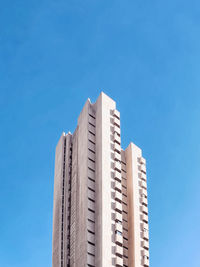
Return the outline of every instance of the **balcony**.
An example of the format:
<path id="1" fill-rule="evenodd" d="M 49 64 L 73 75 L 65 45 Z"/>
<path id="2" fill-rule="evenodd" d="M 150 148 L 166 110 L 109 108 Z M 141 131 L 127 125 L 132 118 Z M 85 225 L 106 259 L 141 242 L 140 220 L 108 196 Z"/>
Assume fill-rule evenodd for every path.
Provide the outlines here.
<path id="1" fill-rule="evenodd" d="M 121 153 L 121 146 L 119 144 L 115 143 L 114 144 L 114 151 L 118 151 L 116 152 Z"/>
<path id="2" fill-rule="evenodd" d="M 123 224 L 123 228 L 127 230 L 128 230 L 128 223 L 125 221 L 123 221 L 122 224 Z"/>
<path id="3" fill-rule="evenodd" d="M 142 247 L 147 250 L 149 250 L 149 242 L 147 241 L 142 241 Z"/>
<path id="4" fill-rule="evenodd" d="M 95 205 L 93 201 L 88 200 L 88 208 L 91 210 L 95 211 Z"/>
<path id="5" fill-rule="evenodd" d="M 90 123 L 95 126 L 96 122 L 95 124 L 95 119 L 93 117 L 89 116 L 88 119 L 89 123 Z"/>
<path id="6" fill-rule="evenodd" d="M 117 222 L 119 222 L 117 221 L 122 222 L 122 214 L 118 212 L 116 212 L 115 215 L 115 221 Z"/>
<path id="7" fill-rule="evenodd" d="M 95 154 L 89 150 L 88 151 L 88 158 L 94 161 L 95 161 Z"/>
<path id="8" fill-rule="evenodd" d="M 140 188 L 140 195 L 143 196 L 147 197 L 147 190 L 142 188 L 141 190 Z"/>
<path id="9" fill-rule="evenodd" d="M 123 255 L 123 247 L 121 246 L 116 245 L 115 250 L 115 254 L 119 256 L 120 257 L 124 256 Z"/>
<path id="10" fill-rule="evenodd" d="M 120 182 L 116 181 L 115 182 L 115 190 L 120 191 L 118 192 L 122 192 L 122 184 Z"/>
<path id="11" fill-rule="evenodd" d="M 127 248 L 128 248 L 128 241 L 125 239 L 123 239 L 123 246 Z"/>
<path id="12" fill-rule="evenodd" d="M 88 189 L 88 197 L 93 200 L 95 200 L 95 196 L 94 192 Z"/>
<path id="13" fill-rule="evenodd" d="M 120 120 L 116 117 L 114 117 L 114 122 L 113 120 L 114 125 L 117 125 L 115 126 L 120 127 Z"/>
<path id="14" fill-rule="evenodd" d="M 89 252 L 91 254 L 95 255 L 95 246 L 92 245 L 88 243 L 87 246 L 87 252 Z"/>
<path id="15" fill-rule="evenodd" d="M 114 132 L 118 133 L 119 136 L 120 134 L 120 127 L 119 127 L 115 125 L 114 126 Z"/>
<path id="16" fill-rule="evenodd" d="M 95 232 L 95 223 L 87 220 L 87 229 L 93 232 Z"/>
<path id="17" fill-rule="evenodd" d="M 147 165 L 146 164 L 146 159 L 142 157 L 141 157 L 139 161 L 140 163 L 141 164 Z"/>
<path id="18" fill-rule="evenodd" d="M 122 189 L 122 193 L 127 196 L 127 189 L 123 187 Z"/>
<path id="19" fill-rule="evenodd" d="M 123 177 L 126 181 L 127 179 L 127 177 L 126 172 L 122 171 L 122 179 Z"/>
<path id="20" fill-rule="evenodd" d="M 88 232 L 87 235 L 87 240 L 92 243 L 95 243 L 95 238 L 94 234 L 92 234 Z"/>
<path id="21" fill-rule="evenodd" d="M 94 256 L 87 254 L 87 263 L 91 266 L 95 266 L 95 260 Z"/>
<path id="22" fill-rule="evenodd" d="M 122 194 L 117 191 L 115 191 L 115 200 L 121 203 L 122 201 Z"/>
<path id="23" fill-rule="evenodd" d="M 128 257 L 128 249 L 124 248 L 123 249 L 123 255 L 127 257 Z"/>
<path id="24" fill-rule="evenodd" d="M 149 228 L 148 224 L 143 222 L 142 224 L 141 222 L 141 231 L 148 231 L 149 229 Z"/>
<path id="25" fill-rule="evenodd" d="M 119 267 L 123 267 L 123 259 L 120 257 L 116 257 L 116 266 Z"/>
<path id="26" fill-rule="evenodd" d="M 123 237 L 127 238 L 128 240 L 128 231 L 123 231 Z"/>
<path id="27" fill-rule="evenodd" d="M 123 212 L 122 213 L 123 219 L 127 221 L 128 221 L 128 217 L 127 213 Z"/>
<path id="28" fill-rule="evenodd" d="M 146 214 L 142 214 L 141 218 L 142 216 L 142 221 L 146 223 L 148 223 L 148 216 Z"/>
<path id="29" fill-rule="evenodd" d="M 144 250 L 141 251 L 142 258 L 143 257 L 148 257 L 149 259 L 149 250 L 144 249 Z"/>
<path id="30" fill-rule="evenodd" d="M 123 238 L 122 235 L 116 234 L 115 237 L 115 243 L 119 245 L 120 246 L 122 246 L 123 242 Z"/>
<path id="31" fill-rule="evenodd" d="M 147 259 L 146 257 L 142 259 L 142 266 L 147 267 L 149 267 L 149 259 Z"/>
<path id="32" fill-rule="evenodd" d="M 141 210 L 144 214 L 148 215 L 148 210 L 147 206 L 142 205 L 144 206 L 141 207 Z"/>
<path id="33" fill-rule="evenodd" d="M 139 181 L 139 184 L 141 188 L 146 189 L 147 189 L 147 185 L 145 181 L 141 180 L 143 181 Z"/>
<path id="34" fill-rule="evenodd" d="M 88 159 L 88 168 L 93 169 L 91 170 L 95 170 L 95 162 L 92 161 Z"/>
<path id="35" fill-rule="evenodd" d="M 146 174 L 146 166 L 144 165 L 140 165 L 139 168 L 140 171 Z"/>
<path id="36" fill-rule="evenodd" d="M 120 146 L 121 142 L 121 139 L 119 135 L 115 132 L 114 135 L 114 142 L 118 143 Z"/>
<path id="37" fill-rule="evenodd" d="M 121 163 L 121 154 L 120 154 L 116 152 L 114 154 L 114 160 L 120 161 Z"/>
<path id="38" fill-rule="evenodd" d="M 117 201 L 115 203 L 115 210 L 120 213 L 122 213 L 122 204 Z"/>
<path id="39" fill-rule="evenodd" d="M 140 180 L 141 179 L 145 181 L 146 181 L 146 174 L 143 172 L 139 173 Z"/>
<path id="40" fill-rule="evenodd" d="M 117 223 L 115 225 L 115 231 L 121 232 L 121 234 L 123 230 L 122 225 L 123 224 Z"/>
<path id="41" fill-rule="evenodd" d="M 148 231 L 144 231 L 144 233 L 143 231 L 141 235 L 144 240 L 148 241 L 149 239 L 149 235 Z"/>
<path id="42" fill-rule="evenodd" d="M 94 212 L 92 212 L 88 210 L 87 213 L 87 218 L 91 220 L 91 221 L 95 221 L 95 216 Z"/>
<path id="43" fill-rule="evenodd" d="M 95 136 L 89 132 L 88 135 L 88 139 L 94 143 L 95 143 Z"/>
<path id="44" fill-rule="evenodd" d="M 121 163 L 117 162 L 116 160 L 114 163 L 114 169 L 118 171 L 119 172 L 121 172 Z"/>
<path id="45" fill-rule="evenodd" d="M 123 212 L 124 211 L 128 213 L 128 209 L 127 205 L 126 205 L 122 203 Z"/>
<path id="46" fill-rule="evenodd" d="M 88 148 L 93 151 L 95 152 L 95 145 L 93 143 L 89 142 L 88 143 Z"/>
<path id="47" fill-rule="evenodd" d="M 123 195 L 122 196 L 122 202 L 127 203 L 125 204 L 129 203 L 127 201 L 127 196 Z"/>
<path id="48" fill-rule="evenodd" d="M 115 109 L 114 111 L 113 109 L 113 116 L 119 119 L 120 119 L 120 112 L 119 111 Z"/>
<path id="49" fill-rule="evenodd" d="M 122 179 L 122 185 L 125 187 L 127 187 L 127 180 L 126 179 Z"/>
<path id="50" fill-rule="evenodd" d="M 148 205 L 148 201 L 147 198 L 143 197 L 141 197 L 140 200 L 142 205 L 146 205 L 147 206 Z"/>
<path id="51" fill-rule="evenodd" d="M 120 173 L 117 171 L 116 170 L 114 174 L 115 180 L 116 180 L 120 182 L 120 184 L 122 180 L 121 173 Z"/>
<path id="52" fill-rule="evenodd" d="M 128 259 L 124 257 L 123 260 L 123 262 L 124 266 L 128 266 Z"/>

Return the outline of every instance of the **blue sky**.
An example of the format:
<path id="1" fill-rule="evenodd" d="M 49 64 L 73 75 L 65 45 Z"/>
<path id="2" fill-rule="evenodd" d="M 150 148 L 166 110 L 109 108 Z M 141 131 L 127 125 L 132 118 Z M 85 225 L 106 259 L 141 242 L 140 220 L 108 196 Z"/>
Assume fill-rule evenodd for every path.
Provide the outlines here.
<path id="1" fill-rule="evenodd" d="M 122 144 L 124 148 L 132 141 L 143 149 L 143 154 L 147 159 L 149 199 L 150 241 L 151 267 L 200 267 L 199 245 L 200 233 L 199 225 L 200 217 L 199 207 L 200 199 L 199 189 L 200 185 L 200 125 L 199 121 L 200 115 L 200 5 L 200 1 L 170 0 L 166 1 L 154 0 L 83 0 L 44 0 L 24 1 L 0 0 L 0 120 L 1 124 L 0 139 L 0 166 L 1 170 L 0 205 L 0 267 L 51 267 L 52 218 L 53 200 L 54 150 L 62 131 L 74 131 L 79 114 L 88 96 L 94 102 L 102 90 L 117 101 L 117 106 L 121 113 L 122 137 Z"/>

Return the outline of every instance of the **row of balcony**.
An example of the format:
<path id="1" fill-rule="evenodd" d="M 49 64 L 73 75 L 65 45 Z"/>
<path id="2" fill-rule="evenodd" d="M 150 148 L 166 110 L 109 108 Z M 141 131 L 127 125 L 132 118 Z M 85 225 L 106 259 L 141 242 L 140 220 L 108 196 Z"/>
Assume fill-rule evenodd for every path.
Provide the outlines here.
<path id="1" fill-rule="evenodd" d="M 113 120 L 114 130 L 114 134 L 116 137 L 115 133 L 117 133 L 119 137 L 120 135 L 120 115 L 119 111 L 115 110 L 113 110 Z"/>
<path id="2" fill-rule="evenodd" d="M 87 226 L 88 234 L 87 232 L 88 248 L 87 263 L 91 266 L 95 266 L 94 247 L 94 245 L 92 246 L 91 244 L 95 244 L 95 192 L 95 140 L 95 124 L 96 126 L 95 118 L 94 116 L 89 114 L 88 127 L 88 182 L 87 187 L 88 185 L 87 194 L 88 198 L 87 209 L 88 207 L 87 214 Z"/>
<path id="3" fill-rule="evenodd" d="M 146 172 L 146 161 L 142 156 L 139 160 L 140 164 L 139 169 L 140 173 L 139 174 L 139 184 L 140 190 L 139 188 L 140 198 L 141 207 L 140 205 L 141 217 L 141 240 L 142 238 L 141 245 L 142 249 L 141 254 L 141 262 L 142 266 L 147 267 L 149 267 L 149 240 L 148 221 L 148 210 L 147 191 Z"/>
<path id="4" fill-rule="evenodd" d="M 114 149 L 114 166 L 115 174 L 114 172 L 115 184 L 115 242 L 116 246 L 115 248 L 116 262 L 116 266 L 121 267 L 123 267 L 123 234 L 122 236 L 123 230 L 123 226 L 122 221 L 123 223 L 122 209 L 123 211 L 122 202 L 122 187 L 121 166 L 121 153 L 120 126 L 120 113 L 116 110 L 114 110 L 113 113 L 114 135 L 113 133 Z"/>

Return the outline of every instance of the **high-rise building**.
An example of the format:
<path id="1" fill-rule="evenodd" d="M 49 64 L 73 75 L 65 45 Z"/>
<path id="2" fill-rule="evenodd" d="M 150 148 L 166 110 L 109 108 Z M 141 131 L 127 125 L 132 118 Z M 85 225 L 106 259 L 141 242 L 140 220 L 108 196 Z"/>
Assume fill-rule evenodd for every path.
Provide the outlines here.
<path id="1" fill-rule="evenodd" d="M 92 104 L 88 99 L 78 119 L 78 124 L 74 133 L 63 133 L 56 148 L 55 167 L 54 202 L 53 227 L 53 267 L 110 267 L 115 266 L 134 267 L 149 266 L 149 240 L 146 173 L 146 162 L 142 155 L 142 150 L 131 142 L 124 151 L 121 146 L 120 114 L 116 107 L 116 102 L 102 92 L 96 102 Z"/>

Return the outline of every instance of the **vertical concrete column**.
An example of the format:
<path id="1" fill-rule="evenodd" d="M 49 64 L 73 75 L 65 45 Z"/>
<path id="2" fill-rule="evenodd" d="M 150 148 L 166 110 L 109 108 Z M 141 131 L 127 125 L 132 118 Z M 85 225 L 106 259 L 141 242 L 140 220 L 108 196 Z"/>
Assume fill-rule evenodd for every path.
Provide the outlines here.
<path id="1" fill-rule="evenodd" d="M 110 116 L 111 118 L 111 112 L 115 109 L 116 105 L 113 100 L 103 93 L 102 92 L 96 103 L 96 125 L 99 125 L 96 128 L 96 200 L 98 204 L 96 216 L 96 222 L 95 227 L 96 237 L 98 241 L 96 244 L 96 267 L 107 267 L 113 265 L 112 258 L 112 246 L 116 244 L 112 242 L 111 237 L 111 223 L 112 225 L 111 216 L 111 171 L 112 173 L 111 164 L 111 135 L 110 131 L 111 123 Z"/>
<path id="2" fill-rule="evenodd" d="M 87 241 L 88 237 L 87 228 L 88 206 L 88 126 L 90 102 L 91 101 L 87 100 L 81 113 L 79 116 L 78 120 L 77 143 L 77 173 L 76 196 L 77 194 L 76 201 L 76 233 L 75 254 L 75 267 L 83 267 L 87 266 Z"/>

